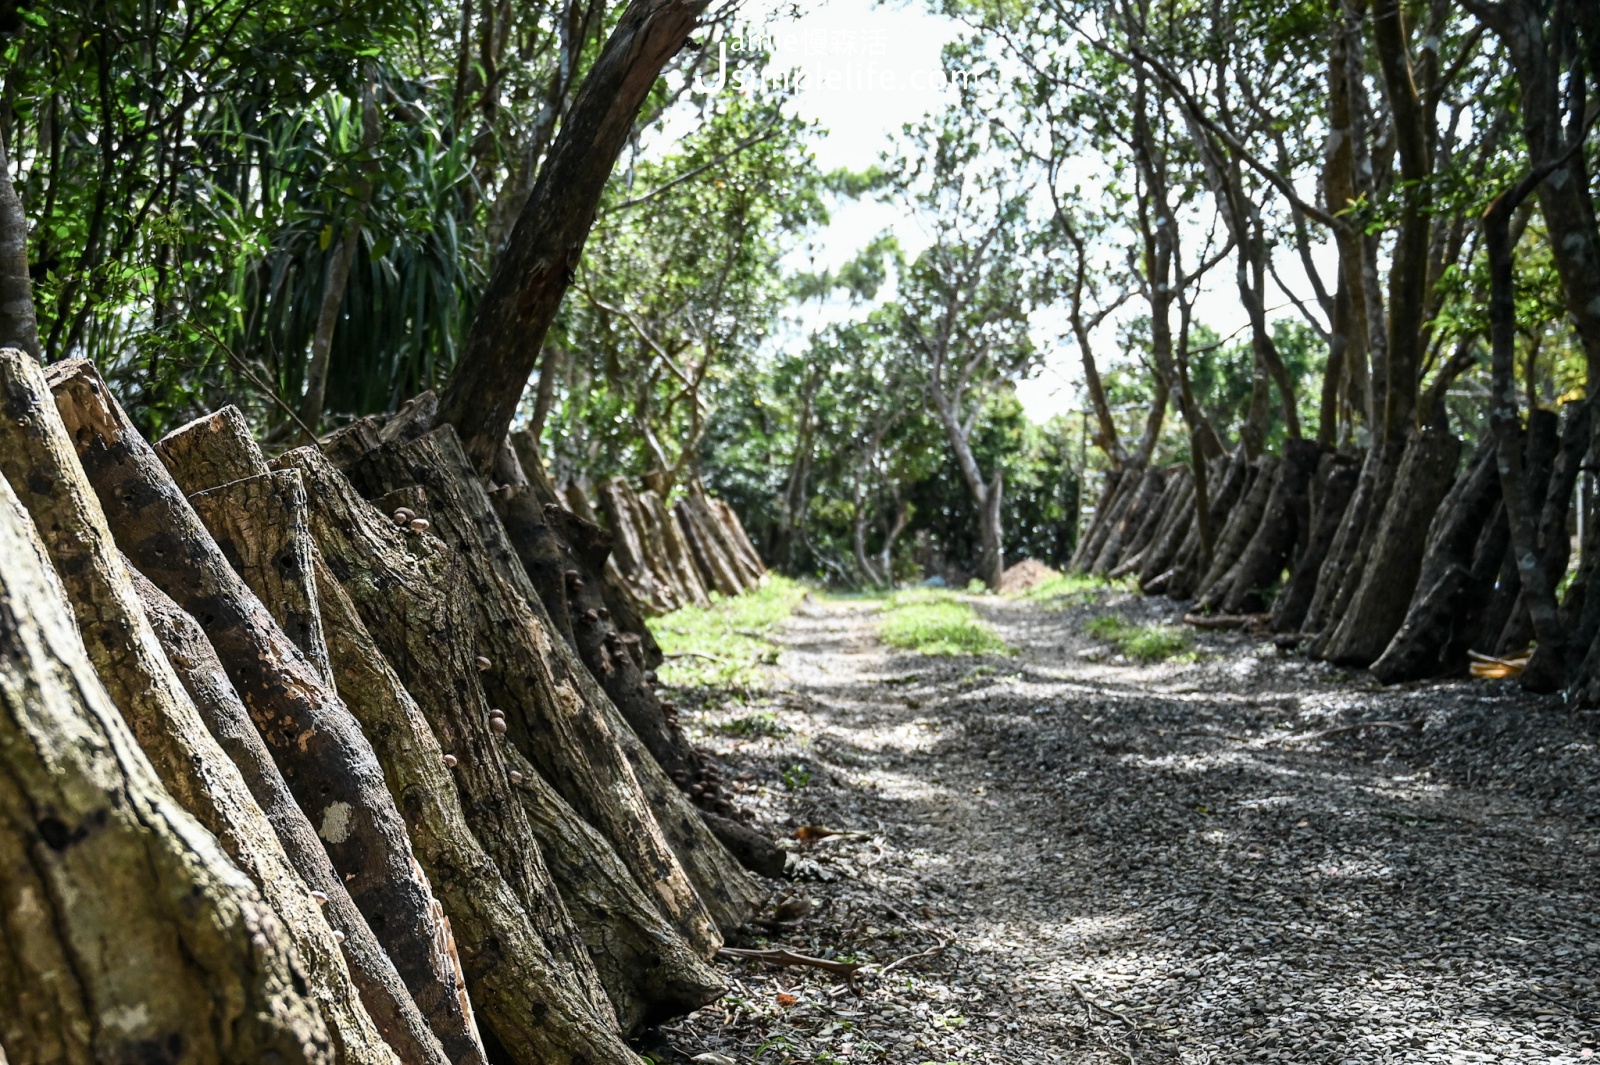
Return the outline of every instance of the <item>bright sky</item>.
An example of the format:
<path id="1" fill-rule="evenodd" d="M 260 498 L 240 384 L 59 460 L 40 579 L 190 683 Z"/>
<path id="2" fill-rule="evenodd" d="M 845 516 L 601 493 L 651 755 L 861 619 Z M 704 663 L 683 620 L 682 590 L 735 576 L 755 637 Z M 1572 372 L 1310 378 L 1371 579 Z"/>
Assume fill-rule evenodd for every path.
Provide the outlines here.
<path id="1" fill-rule="evenodd" d="M 773 55 L 763 74 L 769 78 L 794 69 L 800 88 L 795 105 L 801 117 L 819 122 L 827 132 L 815 152 L 824 171 L 844 167 L 859 171 L 879 162 L 905 124 L 951 105 L 954 94 L 942 88 L 941 48 L 959 35 L 961 27 L 953 21 L 928 13 L 919 3 L 875 3 L 871 0 L 799 0 L 800 16 L 784 0 L 752 0 L 747 7 L 750 28 L 769 35 L 763 44 Z M 890 229 L 911 256 L 927 246 L 931 237 L 895 206 L 867 200 L 840 205 L 815 241 L 814 269 L 838 265 L 848 260 L 877 233 Z M 1060 337 L 1066 328 L 1063 315 L 1046 313 L 1035 319 L 1035 340 L 1047 354 L 1043 370 L 1017 388 L 1027 415 L 1039 421 L 1080 408 L 1081 365 L 1077 348 Z M 1232 271 L 1227 264 L 1212 272 L 1196 306 L 1196 318 L 1226 335 L 1245 325 L 1245 316 L 1232 289 Z M 726 57 L 729 92 L 738 76 L 754 77 L 752 61 L 739 56 L 737 40 Z M 1114 351 L 1114 324 L 1108 322 L 1097 341 L 1097 355 L 1103 360 Z M 1279 265 L 1289 285 L 1302 285 L 1304 275 L 1287 255 Z M 1297 313 L 1275 292 L 1283 305 L 1269 312 L 1268 319 Z"/>

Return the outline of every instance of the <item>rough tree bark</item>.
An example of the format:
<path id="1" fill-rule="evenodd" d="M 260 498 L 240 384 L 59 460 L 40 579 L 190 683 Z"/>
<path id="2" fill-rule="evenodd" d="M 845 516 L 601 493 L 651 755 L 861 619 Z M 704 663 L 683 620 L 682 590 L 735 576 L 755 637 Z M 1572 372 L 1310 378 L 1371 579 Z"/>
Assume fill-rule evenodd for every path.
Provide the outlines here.
<path id="1" fill-rule="evenodd" d="M 1322 454 L 1320 444 L 1302 439 L 1285 440 L 1284 452 L 1263 514 L 1251 539 L 1230 571 L 1218 584 L 1212 606 L 1228 614 L 1256 613 L 1266 608 L 1263 591 L 1276 583 L 1290 562 L 1297 543 L 1308 545 L 1310 510 L 1308 491 Z"/>
<path id="2" fill-rule="evenodd" d="M 1280 460 L 1270 456 L 1263 456 L 1254 463 L 1255 471 L 1250 487 L 1230 513 L 1217 539 L 1210 566 L 1196 589 L 1196 606 L 1201 609 L 1213 609 L 1220 603 L 1221 594 L 1226 592 L 1225 578 L 1242 555 L 1259 528 L 1274 490 Z"/>
<path id="3" fill-rule="evenodd" d="M 132 570 L 135 589 L 163 649 L 213 736 L 236 766 L 275 831 L 283 849 L 307 891 L 322 891 L 329 923 L 343 934 L 343 953 L 370 1016 L 405 1064 L 445 1065 L 444 1052 L 404 986 L 400 976 L 355 905 L 310 822 L 294 800 L 289 788 L 200 626 L 143 575 Z"/>
<path id="4" fill-rule="evenodd" d="M 1275 601 L 1269 628 L 1276 633 L 1291 633 L 1300 631 L 1317 589 L 1319 573 L 1336 538 L 1344 527 L 1344 518 L 1359 479 L 1360 463 L 1342 454 L 1324 454 L 1313 481 L 1310 526 L 1304 549 L 1296 561 L 1288 583 Z"/>
<path id="5" fill-rule="evenodd" d="M 212 832 L 280 918 L 306 967 L 311 989 L 341 1060 L 379 1064 L 397 1061 L 361 1004 L 328 922 L 296 876 L 271 827 L 240 774 L 212 737 L 161 648 L 56 408 L 42 371 L 29 355 L 17 349 L 0 349 L 0 470 L 32 515 L 76 618 L 90 662 L 171 794 Z"/>
<path id="6" fill-rule="evenodd" d="M 328 1033 L 309 995 L 305 975 L 275 915 L 204 829 L 172 801 L 100 684 L 33 528 L 9 484 L 0 479 L 0 866 L 8 871 L 0 886 L 0 1047 L 11 1061 L 80 1063 L 172 1060 L 243 1065 L 270 1060 L 292 1065 L 332 1062 Z"/>
<path id="7" fill-rule="evenodd" d="M 510 744 L 491 742 L 495 731 L 488 703 L 477 680 L 475 619 L 459 591 L 464 585 L 456 559 L 430 536 L 410 540 L 357 495 L 352 486 L 312 449 L 300 449 L 277 461 L 300 470 L 312 486 L 313 526 L 324 555 L 370 631 L 433 726 L 432 732 L 457 760 L 456 778 L 472 831 L 482 838 L 520 897 L 535 930 L 577 991 L 589 987 L 591 960 L 620 1023 L 629 1030 L 649 1018 L 694 1009 L 716 994 L 696 958 L 653 910 L 642 914 L 625 888 L 595 882 L 621 867 L 608 842 L 588 832 L 604 851 L 579 864 L 570 859 L 576 814 L 529 811 L 528 794 L 554 794 Z M 573 926 L 555 896 L 571 905 L 571 898 L 609 897 L 616 903 L 597 926 L 594 909 L 570 911 L 586 953 L 575 948 Z M 651 966 L 630 966 L 595 946 L 610 939 L 631 944 L 632 956 L 648 950 L 655 960 Z M 488 943 L 511 942 L 515 938 L 502 931 L 488 935 Z M 560 866 L 549 855 L 553 844 L 569 855 Z M 538 841 L 535 854 L 520 840 L 526 830 Z M 520 818 L 502 808 L 508 800 L 521 806 Z M 480 1008 L 487 1018 L 490 1007 L 478 996 Z M 531 790 L 518 788 L 518 774 Z"/>
<path id="8" fill-rule="evenodd" d="M 120 546 L 135 566 L 201 622 L 303 810 L 312 821 L 354 898 L 452 1061 L 483 1061 L 483 1050 L 462 1008 L 450 960 L 436 947 L 442 939 L 425 879 L 418 875 L 406 830 L 368 741 L 346 709 L 235 572 L 150 447 L 131 426 L 93 367 L 80 360 L 53 365 L 47 373 L 59 409 Z"/>
<path id="9" fill-rule="evenodd" d="M 1147 512 L 1154 504 L 1165 486 L 1165 472 L 1153 466 L 1146 469 L 1110 529 L 1089 567 L 1089 572 L 1097 576 L 1103 576 L 1116 566 L 1142 523 Z"/>
<path id="10" fill-rule="evenodd" d="M 1371 672 L 1385 684 L 1440 675 L 1460 668 L 1465 663 L 1445 656 L 1455 642 L 1452 638 L 1466 607 L 1465 597 L 1472 587 L 1471 571 L 1475 548 L 1499 501 L 1498 477 L 1493 446 L 1484 447 L 1453 486 L 1433 519 L 1417 585 L 1404 622 L 1381 656 L 1371 667 Z"/>
<path id="11" fill-rule="evenodd" d="M 1370 558 L 1366 561 L 1358 587 L 1320 656 L 1337 663 L 1367 666 L 1377 660 L 1403 623 L 1420 572 L 1429 524 L 1453 481 L 1461 450 L 1460 440 L 1443 427 L 1426 427 L 1413 436 L 1394 479 L 1394 488 L 1388 497 Z"/>
<path id="12" fill-rule="evenodd" d="M 695 948 L 710 953 L 720 945 L 720 936 L 664 839 L 633 770 L 619 745 L 620 731 L 629 731 L 619 715 L 614 726 L 605 711 L 616 712 L 601 692 L 597 700 L 585 698 L 582 681 L 595 682 L 559 636 L 513 550 L 452 429 L 446 425 L 419 438 L 378 448 L 350 468 L 351 480 L 369 496 L 416 484 L 426 492 L 435 529 L 461 557 L 477 609 L 482 650 L 498 667 L 482 675 L 492 704 L 503 709 L 515 744 L 565 798 L 610 841 L 636 877 Z"/>

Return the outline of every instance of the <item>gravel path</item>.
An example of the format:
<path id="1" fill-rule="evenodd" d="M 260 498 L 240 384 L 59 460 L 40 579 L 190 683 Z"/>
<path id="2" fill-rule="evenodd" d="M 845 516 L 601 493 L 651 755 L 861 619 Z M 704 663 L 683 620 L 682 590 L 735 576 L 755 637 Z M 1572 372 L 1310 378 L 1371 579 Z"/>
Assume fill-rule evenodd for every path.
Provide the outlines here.
<path id="1" fill-rule="evenodd" d="M 1199 633 L 1197 662 L 1130 664 L 1081 631 L 1087 617 L 1113 609 L 1137 620 L 1172 618 L 1171 603 L 1108 593 L 1063 609 L 985 596 L 972 602 L 1019 654 L 1012 658 L 942 659 L 886 652 L 874 639 L 872 603 L 807 602 L 786 627 L 771 690 L 745 704 L 702 709 L 703 737 L 766 830 L 790 837 L 820 827 L 843 834 L 795 843 L 800 878 L 778 887 L 789 899 L 743 942 L 871 964 L 852 980 L 819 970 L 734 961 L 735 992 L 665 1032 L 684 1056 L 704 1062 L 988 1062 L 1580 1062 L 1600 1050 L 1600 911 L 1594 874 L 1600 841 L 1600 718 L 1481 681 L 1377 689 L 1365 677 L 1291 657 L 1241 634 Z"/>

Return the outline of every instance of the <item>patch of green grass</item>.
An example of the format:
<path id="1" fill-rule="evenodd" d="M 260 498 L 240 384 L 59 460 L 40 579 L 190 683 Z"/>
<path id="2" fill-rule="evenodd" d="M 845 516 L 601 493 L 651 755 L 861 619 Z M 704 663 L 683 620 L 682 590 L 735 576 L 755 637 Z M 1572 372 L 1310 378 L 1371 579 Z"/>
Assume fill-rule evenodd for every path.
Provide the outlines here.
<path id="1" fill-rule="evenodd" d="M 774 737 L 787 734 L 790 730 L 779 721 L 772 711 L 757 711 L 714 725 L 717 731 L 727 734 L 746 738 L 763 737 Z"/>
<path id="2" fill-rule="evenodd" d="M 804 585 L 776 574 L 769 574 L 766 584 L 731 599 L 713 595 L 710 607 L 687 607 L 647 622 L 667 659 L 660 671 L 663 681 L 672 686 L 759 690 L 764 684 L 759 666 L 775 663 L 780 647 L 765 636 L 777 630 L 808 591 Z"/>
<path id="3" fill-rule="evenodd" d="M 1041 603 L 1053 608 L 1063 608 L 1091 603 L 1102 593 L 1113 591 L 1134 591 L 1138 588 L 1134 578 L 1115 580 L 1079 572 L 1055 574 L 1020 594 L 1020 598 Z"/>
<path id="4" fill-rule="evenodd" d="M 930 655 L 964 655 L 1009 654 L 1012 649 L 981 621 L 971 606 L 947 591 L 915 590 L 892 595 L 885 603 L 878 622 L 878 636 L 889 646 Z"/>
<path id="5" fill-rule="evenodd" d="M 785 770 L 782 776 L 785 786 L 792 790 L 798 790 L 808 785 L 812 778 L 812 771 L 803 763 L 795 763 Z"/>
<path id="6" fill-rule="evenodd" d="M 1085 631 L 1096 638 L 1111 643 L 1121 653 L 1131 658 L 1145 662 L 1163 661 L 1190 653 L 1191 644 L 1188 635 L 1176 626 L 1155 624 L 1135 624 L 1116 614 L 1104 614 L 1091 619 L 1085 626 Z"/>

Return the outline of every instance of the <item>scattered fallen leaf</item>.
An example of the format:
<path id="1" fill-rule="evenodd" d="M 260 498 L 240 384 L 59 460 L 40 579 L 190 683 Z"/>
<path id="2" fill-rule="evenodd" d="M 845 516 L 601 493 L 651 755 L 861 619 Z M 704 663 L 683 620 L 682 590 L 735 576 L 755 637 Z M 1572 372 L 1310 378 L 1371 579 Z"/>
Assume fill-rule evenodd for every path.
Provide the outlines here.
<path id="1" fill-rule="evenodd" d="M 791 1006 L 795 1004 L 799 1001 L 797 997 L 793 995 L 782 993 L 776 994 L 776 1002 L 781 1006 Z"/>

